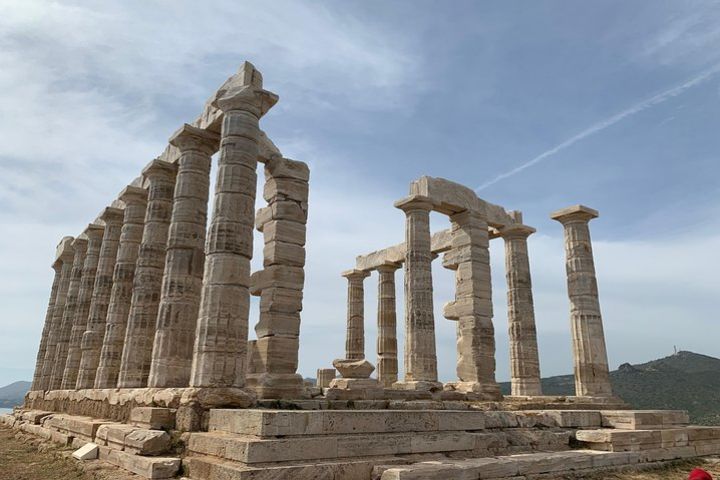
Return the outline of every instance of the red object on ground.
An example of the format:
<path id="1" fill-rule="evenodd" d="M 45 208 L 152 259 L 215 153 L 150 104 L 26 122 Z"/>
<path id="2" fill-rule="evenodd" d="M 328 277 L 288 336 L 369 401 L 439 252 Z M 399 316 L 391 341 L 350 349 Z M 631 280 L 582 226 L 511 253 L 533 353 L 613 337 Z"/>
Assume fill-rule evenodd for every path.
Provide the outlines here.
<path id="1" fill-rule="evenodd" d="M 702 469 L 696 468 L 691 471 L 688 480 L 713 480 L 711 475 L 709 473 Z"/>

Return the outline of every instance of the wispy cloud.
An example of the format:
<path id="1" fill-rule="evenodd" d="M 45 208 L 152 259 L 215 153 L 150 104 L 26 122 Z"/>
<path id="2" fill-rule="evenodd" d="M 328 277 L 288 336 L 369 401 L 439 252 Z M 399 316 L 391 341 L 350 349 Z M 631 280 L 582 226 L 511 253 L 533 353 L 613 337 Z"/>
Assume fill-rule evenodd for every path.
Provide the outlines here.
<path id="1" fill-rule="evenodd" d="M 608 118 L 598 122 L 586 129 L 536 156 L 530 160 L 506 172 L 500 174 L 479 186 L 475 190 L 480 191 L 505 179 L 513 176 L 537 164 L 576 144 L 584 139 L 600 132 L 620 122 L 625 119 L 664 102 L 683 93 L 689 89 L 709 79 L 720 71 L 720 64 L 717 64 L 679 85 L 659 93 L 636 104 Z"/>

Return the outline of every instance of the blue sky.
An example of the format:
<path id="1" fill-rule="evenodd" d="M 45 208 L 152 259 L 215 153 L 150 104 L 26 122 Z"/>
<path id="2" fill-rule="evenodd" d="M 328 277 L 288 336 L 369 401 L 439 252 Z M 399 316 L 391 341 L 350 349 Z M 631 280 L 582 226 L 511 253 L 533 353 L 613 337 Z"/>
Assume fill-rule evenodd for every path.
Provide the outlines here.
<path id="1" fill-rule="evenodd" d="M 475 188 L 483 199 L 525 212 L 525 221 L 539 230 L 529 241 L 543 375 L 569 373 L 572 366 L 560 225 L 547 218 L 552 210 L 582 202 L 602 212 L 591 225 L 611 365 L 644 361 L 671 353 L 674 346 L 720 357 L 720 321 L 716 306 L 720 285 L 716 270 L 720 262 L 720 134 L 720 4 L 709 1 L 558 1 L 512 2 L 348 1 L 338 2 L 257 1 L 57 2 L 35 0 L 0 3 L 0 242 L 0 384 L 31 377 L 50 286 L 53 248 L 62 235 L 76 235 L 166 145 L 168 137 L 181 123 L 195 119 L 207 97 L 247 58 L 263 73 L 266 87 L 280 95 L 280 101 L 262 121 L 262 127 L 287 157 L 308 162 L 312 168 L 306 298 L 303 318 L 300 371 L 307 376 L 343 354 L 346 286 L 339 273 L 353 265 L 355 255 L 403 241 L 403 214 L 391 205 L 406 194 L 409 182 L 421 175 L 441 176 Z M 440 315 L 442 303 L 453 298 L 452 275 L 438 267 L 434 273 L 440 377 L 454 378 L 454 325 Z M 502 242 L 492 244 L 498 379 L 509 378 Z M 366 279 L 367 357 L 374 360 L 376 276 Z M 445 228 L 447 221 L 438 215 L 432 219 L 435 229 Z"/>

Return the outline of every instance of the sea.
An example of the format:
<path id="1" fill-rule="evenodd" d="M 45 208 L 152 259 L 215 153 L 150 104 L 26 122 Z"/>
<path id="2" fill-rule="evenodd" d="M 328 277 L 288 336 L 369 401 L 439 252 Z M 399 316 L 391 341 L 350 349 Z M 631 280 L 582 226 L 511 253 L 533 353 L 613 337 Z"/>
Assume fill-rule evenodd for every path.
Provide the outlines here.
<path id="1" fill-rule="evenodd" d="M 5 414 L 12 413 L 12 408 L 0 408 L 0 414 Z"/>

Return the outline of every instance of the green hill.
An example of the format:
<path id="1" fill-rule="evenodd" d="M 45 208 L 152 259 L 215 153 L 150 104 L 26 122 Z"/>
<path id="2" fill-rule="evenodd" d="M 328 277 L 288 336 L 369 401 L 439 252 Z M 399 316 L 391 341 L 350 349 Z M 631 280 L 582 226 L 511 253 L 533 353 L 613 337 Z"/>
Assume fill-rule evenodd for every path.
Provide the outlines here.
<path id="1" fill-rule="evenodd" d="M 614 392 L 633 407 L 639 409 L 680 409 L 688 411 L 693 423 L 712 425 L 720 425 L 720 359 L 687 351 L 682 351 L 670 356 L 638 365 L 624 364 L 610 374 Z M 550 395 L 574 395 L 574 380 L 572 374 L 542 379 L 543 393 Z M 504 395 L 509 393 L 510 383 L 504 383 L 500 385 Z"/>

